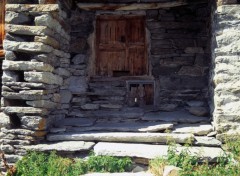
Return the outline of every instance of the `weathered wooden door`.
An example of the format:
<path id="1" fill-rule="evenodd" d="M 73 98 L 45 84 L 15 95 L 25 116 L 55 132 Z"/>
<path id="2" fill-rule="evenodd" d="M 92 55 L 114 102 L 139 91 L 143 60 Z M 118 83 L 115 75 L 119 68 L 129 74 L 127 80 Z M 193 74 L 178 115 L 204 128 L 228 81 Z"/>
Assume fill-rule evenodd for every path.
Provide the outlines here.
<path id="1" fill-rule="evenodd" d="M 6 0 L 1 0 L 0 3 L 0 57 L 4 56 L 3 55 L 3 41 L 5 33 L 4 30 L 5 13 L 5 8 Z"/>
<path id="2" fill-rule="evenodd" d="M 97 17 L 96 32 L 96 71 L 97 75 L 106 76 L 131 76 L 146 75 L 148 71 L 147 56 L 146 51 L 145 24 L 145 20 L 143 16 L 119 16 L 103 15 Z"/>

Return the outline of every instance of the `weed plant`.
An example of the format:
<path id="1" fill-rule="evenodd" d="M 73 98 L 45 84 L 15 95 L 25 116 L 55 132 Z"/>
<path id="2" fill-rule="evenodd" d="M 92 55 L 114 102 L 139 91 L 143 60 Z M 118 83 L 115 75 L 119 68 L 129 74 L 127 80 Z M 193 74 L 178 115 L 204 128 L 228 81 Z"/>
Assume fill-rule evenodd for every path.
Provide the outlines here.
<path id="1" fill-rule="evenodd" d="M 169 149 L 168 154 L 166 158 L 158 158 L 151 161 L 149 166 L 152 173 L 156 176 L 161 176 L 163 175 L 164 167 L 167 165 L 172 165 L 181 168 L 179 172 L 180 176 L 240 176 L 240 139 L 238 136 L 238 139 L 232 140 L 225 140 L 226 142 L 225 147 L 226 151 L 231 152 L 231 154 L 227 154 L 227 155 L 223 157 L 219 157 L 216 163 L 213 164 L 206 161 L 200 163 L 197 156 L 191 156 L 187 153 L 189 153 L 189 148 L 187 148 L 181 152 L 179 154 L 177 151 L 175 146 L 173 145 L 169 147 Z"/>
<path id="2" fill-rule="evenodd" d="M 91 155 L 88 160 L 85 161 L 80 159 L 76 160 L 65 158 L 59 156 L 54 152 L 48 154 L 37 152 L 30 152 L 25 156 L 21 160 L 17 162 L 16 167 L 16 172 L 13 176 L 79 176 L 85 174 L 89 172 L 123 172 L 130 168 L 132 164 L 131 158 L 119 158 L 107 156 L 99 156 Z"/>

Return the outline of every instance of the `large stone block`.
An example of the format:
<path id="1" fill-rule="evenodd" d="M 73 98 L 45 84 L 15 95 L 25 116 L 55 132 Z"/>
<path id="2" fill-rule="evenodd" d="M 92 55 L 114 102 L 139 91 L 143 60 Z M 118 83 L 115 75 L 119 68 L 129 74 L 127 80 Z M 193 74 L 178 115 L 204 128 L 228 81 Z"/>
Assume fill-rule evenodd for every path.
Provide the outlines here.
<path id="1" fill-rule="evenodd" d="M 47 45 L 49 45 L 56 49 L 59 49 L 60 47 L 60 45 L 58 41 L 52 37 L 48 36 L 35 36 L 34 41 L 34 42 L 38 42 L 43 43 Z"/>
<path id="2" fill-rule="evenodd" d="M 43 63 L 44 62 L 37 62 L 21 61 L 10 61 L 4 60 L 3 62 L 2 69 L 5 70 L 13 70 L 30 71 L 34 71 L 32 70 L 41 71 L 52 72 L 54 68 L 51 65 Z"/>
<path id="3" fill-rule="evenodd" d="M 18 13 L 14 12 L 6 11 L 5 20 L 6 23 L 17 24 L 27 24 L 31 22 L 32 21 L 31 17 L 28 16 L 22 13 Z"/>
<path id="4" fill-rule="evenodd" d="M 63 79 L 61 77 L 48 72 L 24 72 L 24 80 L 28 81 L 29 82 L 44 83 L 49 84 L 53 84 L 62 85 L 63 83 Z"/>
<path id="5" fill-rule="evenodd" d="M 2 112 L 0 114 L 0 129 L 3 127 L 7 128 L 10 127 L 11 123 L 10 118 L 9 116 Z"/>
<path id="6" fill-rule="evenodd" d="M 12 71 L 3 71 L 2 81 L 5 82 L 18 82 L 20 78 L 19 79 L 19 75 Z"/>
<path id="7" fill-rule="evenodd" d="M 37 100 L 48 99 L 52 96 L 50 95 L 46 95 L 46 92 L 42 90 L 29 90 L 25 91 L 20 91 L 19 93 L 11 92 L 2 92 L 2 96 L 8 99 L 12 99 L 29 100 Z"/>
<path id="8" fill-rule="evenodd" d="M 30 53 L 35 52 L 35 53 L 38 52 L 49 53 L 53 51 L 53 48 L 51 46 L 43 44 L 44 43 L 34 42 L 19 42 L 9 41 L 5 40 L 3 45 L 5 50 L 15 51 L 24 52 L 32 52 Z"/>

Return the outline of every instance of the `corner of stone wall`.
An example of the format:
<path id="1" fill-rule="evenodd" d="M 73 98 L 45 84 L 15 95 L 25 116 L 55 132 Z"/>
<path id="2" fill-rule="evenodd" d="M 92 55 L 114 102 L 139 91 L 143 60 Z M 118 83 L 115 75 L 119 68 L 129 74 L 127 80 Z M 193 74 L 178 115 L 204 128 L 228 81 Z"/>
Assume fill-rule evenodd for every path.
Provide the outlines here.
<path id="1" fill-rule="evenodd" d="M 3 72 L 2 80 L 3 84 L 2 88 L 1 109 L 2 109 L 0 125 L 1 130 L 0 135 L 1 137 L 0 142 L 3 150 L 6 154 L 7 162 L 14 163 L 26 153 L 24 146 L 43 142 L 48 131 L 53 121 L 63 118 L 67 111 L 66 109 L 62 109 L 60 91 L 64 85 L 64 81 L 71 75 L 67 69 L 70 63 L 69 44 L 70 39 L 66 13 L 61 10 L 58 4 L 45 4 L 31 3 L 24 1 L 12 0 L 6 6 L 6 36 L 4 41 L 5 59 L 2 66 Z"/>
<path id="2" fill-rule="evenodd" d="M 214 71 L 213 75 L 214 93 L 214 101 L 213 122 L 217 132 L 218 132 L 218 139 L 224 140 L 225 136 L 233 136 L 240 135 L 240 100 L 239 96 L 240 84 L 239 78 L 240 68 L 240 31 L 239 26 L 240 14 L 239 16 L 240 9 L 240 5 L 237 0 L 234 1 L 227 0 L 218 2 L 218 6 L 215 15 L 214 23 L 215 29 L 215 37 L 216 41 L 215 46 L 216 46 L 213 50 Z"/>

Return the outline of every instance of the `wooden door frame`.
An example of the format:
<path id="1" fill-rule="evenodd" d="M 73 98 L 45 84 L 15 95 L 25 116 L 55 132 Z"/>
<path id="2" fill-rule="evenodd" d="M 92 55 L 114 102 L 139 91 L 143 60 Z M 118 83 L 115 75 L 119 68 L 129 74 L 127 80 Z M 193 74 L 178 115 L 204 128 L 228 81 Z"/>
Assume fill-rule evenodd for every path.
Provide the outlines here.
<path id="1" fill-rule="evenodd" d="M 0 42 L 2 46 L 0 48 L 0 57 L 3 57 L 4 56 L 3 41 L 3 40 L 5 36 L 5 10 L 6 0 L 0 0 L 3 2 L 0 2 L 0 6 L 1 10 L 0 8 L 1 17 L 0 22 L 1 20 L 2 24 L 0 24 L 0 32 L 1 30 L 0 36 L 1 34 L 0 38 L 1 40 Z"/>
<path id="2" fill-rule="evenodd" d="M 149 68 L 148 45 L 147 33 L 146 20 L 146 15 L 140 14 L 122 14 L 116 13 L 118 14 L 112 13 L 109 14 L 101 13 L 97 15 L 96 14 L 95 26 L 95 30 L 94 49 L 95 56 L 94 69 L 95 70 L 94 73 L 95 76 L 100 76 L 96 73 L 98 72 L 97 70 L 99 66 L 98 63 L 99 65 L 97 54 L 98 56 L 99 50 L 98 45 L 99 41 L 98 36 L 100 36 L 99 31 L 100 33 L 99 24 L 99 20 L 106 18 L 106 20 L 110 18 L 113 19 L 119 19 L 124 18 L 122 19 L 137 18 L 143 18 L 144 24 L 144 34 L 145 32 L 144 41 L 145 54 L 146 66 L 146 74 L 144 75 L 137 75 L 140 76 L 150 76 Z M 126 52 L 126 57 L 128 57 L 128 55 Z"/>

